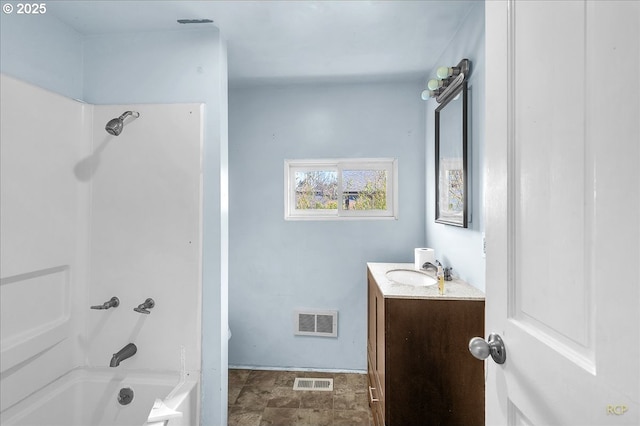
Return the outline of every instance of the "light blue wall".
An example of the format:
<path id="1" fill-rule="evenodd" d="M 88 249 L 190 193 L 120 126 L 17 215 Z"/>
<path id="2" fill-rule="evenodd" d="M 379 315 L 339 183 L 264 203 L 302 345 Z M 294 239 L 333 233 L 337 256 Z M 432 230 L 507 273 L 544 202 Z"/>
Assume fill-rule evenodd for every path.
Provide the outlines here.
<path id="1" fill-rule="evenodd" d="M 485 260 L 482 253 L 483 234 L 484 230 L 483 203 L 484 115 L 485 68 L 484 63 L 485 52 L 484 2 L 477 2 L 470 11 L 455 37 L 438 60 L 439 65 L 454 65 L 464 58 L 471 59 L 472 67 L 469 83 L 469 126 L 468 130 L 471 173 L 472 221 L 466 229 L 435 223 L 434 120 L 435 108 L 439 105 L 433 98 L 426 103 L 426 157 L 427 161 L 426 212 L 426 245 L 436 250 L 436 256 L 442 263 L 454 267 L 453 273 L 481 290 L 485 290 Z M 435 68 L 424 81 L 435 78 Z"/>
<path id="2" fill-rule="evenodd" d="M 300 85 L 237 89 L 230 90 L 230 238 L 229 317 L 233 336 L 229 345 L 229 365 L 244 366 L 356 370 L 366 370 L 366 262 L 413 262 L 413 248 L 424 243 L 424 125 L 424 107 L 419 83 Z M 397 157 L 399 170 L 399 220 L 317 221 L 284 221 L 284 159 L 339 158 L 341 157 Z M 337 309 L 339 313 L 338 338 L 322 338 L 293 335 L 293 311 L 298 308 L 319 309 Z"/>
<path id="3" fill-rule="evenodd" d="M 50 15 L 22 15 L 1 13 L 0 18 L 0 35 L 2 42 L 0 52 L 0 72 L 74 99 L 82 99 L 83 79 L 82 36 Z"/>
<path id="4" fill-rule="evenodd" d="M 228 246 L 227 165 L 227 64 L 225 43 L 216 29 L 190 31 L 97 36 L 85 38 L 51 16 L 31 16 L 23 20 L 17 15 L 2 15 L 2 72 L 66 96 L 98 104 L 206 102 L 204 165 L 204 202 L 203 225 L 204 229 L 203 308 L 203 362 L 202 367 L 203 385 L 202 424 L 225 424 L 227 413 L 226 401 L 227 383 L 227 258 Z"/>

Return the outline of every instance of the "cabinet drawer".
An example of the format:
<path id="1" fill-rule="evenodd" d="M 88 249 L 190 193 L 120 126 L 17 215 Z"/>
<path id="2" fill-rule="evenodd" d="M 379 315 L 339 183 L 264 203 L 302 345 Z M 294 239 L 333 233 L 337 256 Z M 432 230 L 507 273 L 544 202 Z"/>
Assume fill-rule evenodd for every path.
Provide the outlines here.
<path id="1" fill-rule="evenodd" d="M 384 417 L 380 409 L 380 407 L 379 403 L 375 403 L 377 404 L 371 408 L 372 412 L 373 424 L 375 426 L 385 426 L 384 419 Z"/>
<path id="2" fill-rule="evenodd" d="M 379 373 L 374 367 L 373 359 L 372 358 L 373 354 L 368 353 L 368 378 L 369 404 L 372 409 L 374 416 L 374 421 L 377 414 L 380 418 L 380 422 L 377 422 L 376 425 L 384 426 L 385 400 L 385 393 L 380 381 Z"/>
<path id="3" fill-rule="evenodd" d="M 372 414 L 374 426 L 384 426 L 384 415 L 382 409 L 383 403 L 380 398 L 379 388 L 376 387 L 377 383 L 375 371 L 371 370 L 371 365 L 369 362 L 369 366 L 367 379 L 369 404 Z"/>

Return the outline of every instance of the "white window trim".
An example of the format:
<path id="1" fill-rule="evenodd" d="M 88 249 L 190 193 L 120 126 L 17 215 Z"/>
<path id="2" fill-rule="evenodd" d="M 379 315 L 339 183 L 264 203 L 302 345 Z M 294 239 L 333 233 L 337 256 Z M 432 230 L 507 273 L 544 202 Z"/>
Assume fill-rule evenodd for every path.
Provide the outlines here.
<path id="1" fill-rule="evenodd" d="M 397 159 L 393 158 L 340 158 L 336 159 L 298 159 L 294 160 L 286 159 L 284 163 L 284 220 L 362 220 L 370 219 L 379 220 L 398 219 L 398 174 Z M 342 170 L 346 169 L 351 170 L 367 170 L 378 169 L 387 171 L 387 209 L 383 211 L 375 210 L 344 210 L 340 196 L 338 202 L 338 209 L 328 210 L 313 209 L 296 211 L 295 206 L 295 171 L 310 171 L 319 169 L 325 170 L 336 170 L 338 174 L 338 187 L 342 189 Z"/>

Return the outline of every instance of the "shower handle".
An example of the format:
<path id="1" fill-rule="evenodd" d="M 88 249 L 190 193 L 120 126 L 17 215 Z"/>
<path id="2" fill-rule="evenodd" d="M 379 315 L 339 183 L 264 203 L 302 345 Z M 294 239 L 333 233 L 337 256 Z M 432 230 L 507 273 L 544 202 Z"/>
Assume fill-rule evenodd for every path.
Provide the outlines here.
<path id="1" fill-rule="evenodd" d="M 139 313 L 147 314 L 151 314 L 150 313 L 149 309 L 153 308 L 155 305 L 155 301 L 151 298 L 147 298 L 144 303 L 143 303 L 137 306 L 139 307 L 132 309 L 135 311 Z"/>
<path id="2" fill-rule="evenodd" d="M 119 300 L 118 298 L 114 296 L 109 301 L 105 302 L 101 305 L 95 305 L 90 307 L 90 309 L 94 309 L 98 310 L 109 309 L 109 308 L 114 307 L 114 308 L 119 306 Z"/>

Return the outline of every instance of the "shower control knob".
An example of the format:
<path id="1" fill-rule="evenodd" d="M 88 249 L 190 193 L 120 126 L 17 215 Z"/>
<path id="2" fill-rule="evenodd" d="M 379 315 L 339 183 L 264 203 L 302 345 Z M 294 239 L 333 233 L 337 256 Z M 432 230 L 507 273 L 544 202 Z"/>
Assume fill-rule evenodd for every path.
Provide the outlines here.
<path id="1" fill-rule="evenodd" d="M 469 350 L 474 357 L 481 360 L 485 359 L 490 355 L 497 364 L 504 364 L 506 360 L 506 349 L 503 341 L 498 334 L 493 333 L 489 335 L 488 341 L 480 337 L 473 337 L 469 342 Z"/>
<path id="2" fill-rule="evenodd" d="M 150 314 L 150 313 L 149 309 L 153 308 L 155 305 L 155 301 L 151 298 L 147 298 L 144 303 L 143 303 L 137 306 L 139 307 L 133 309 L 134 311 L 145 314 Z"/>

